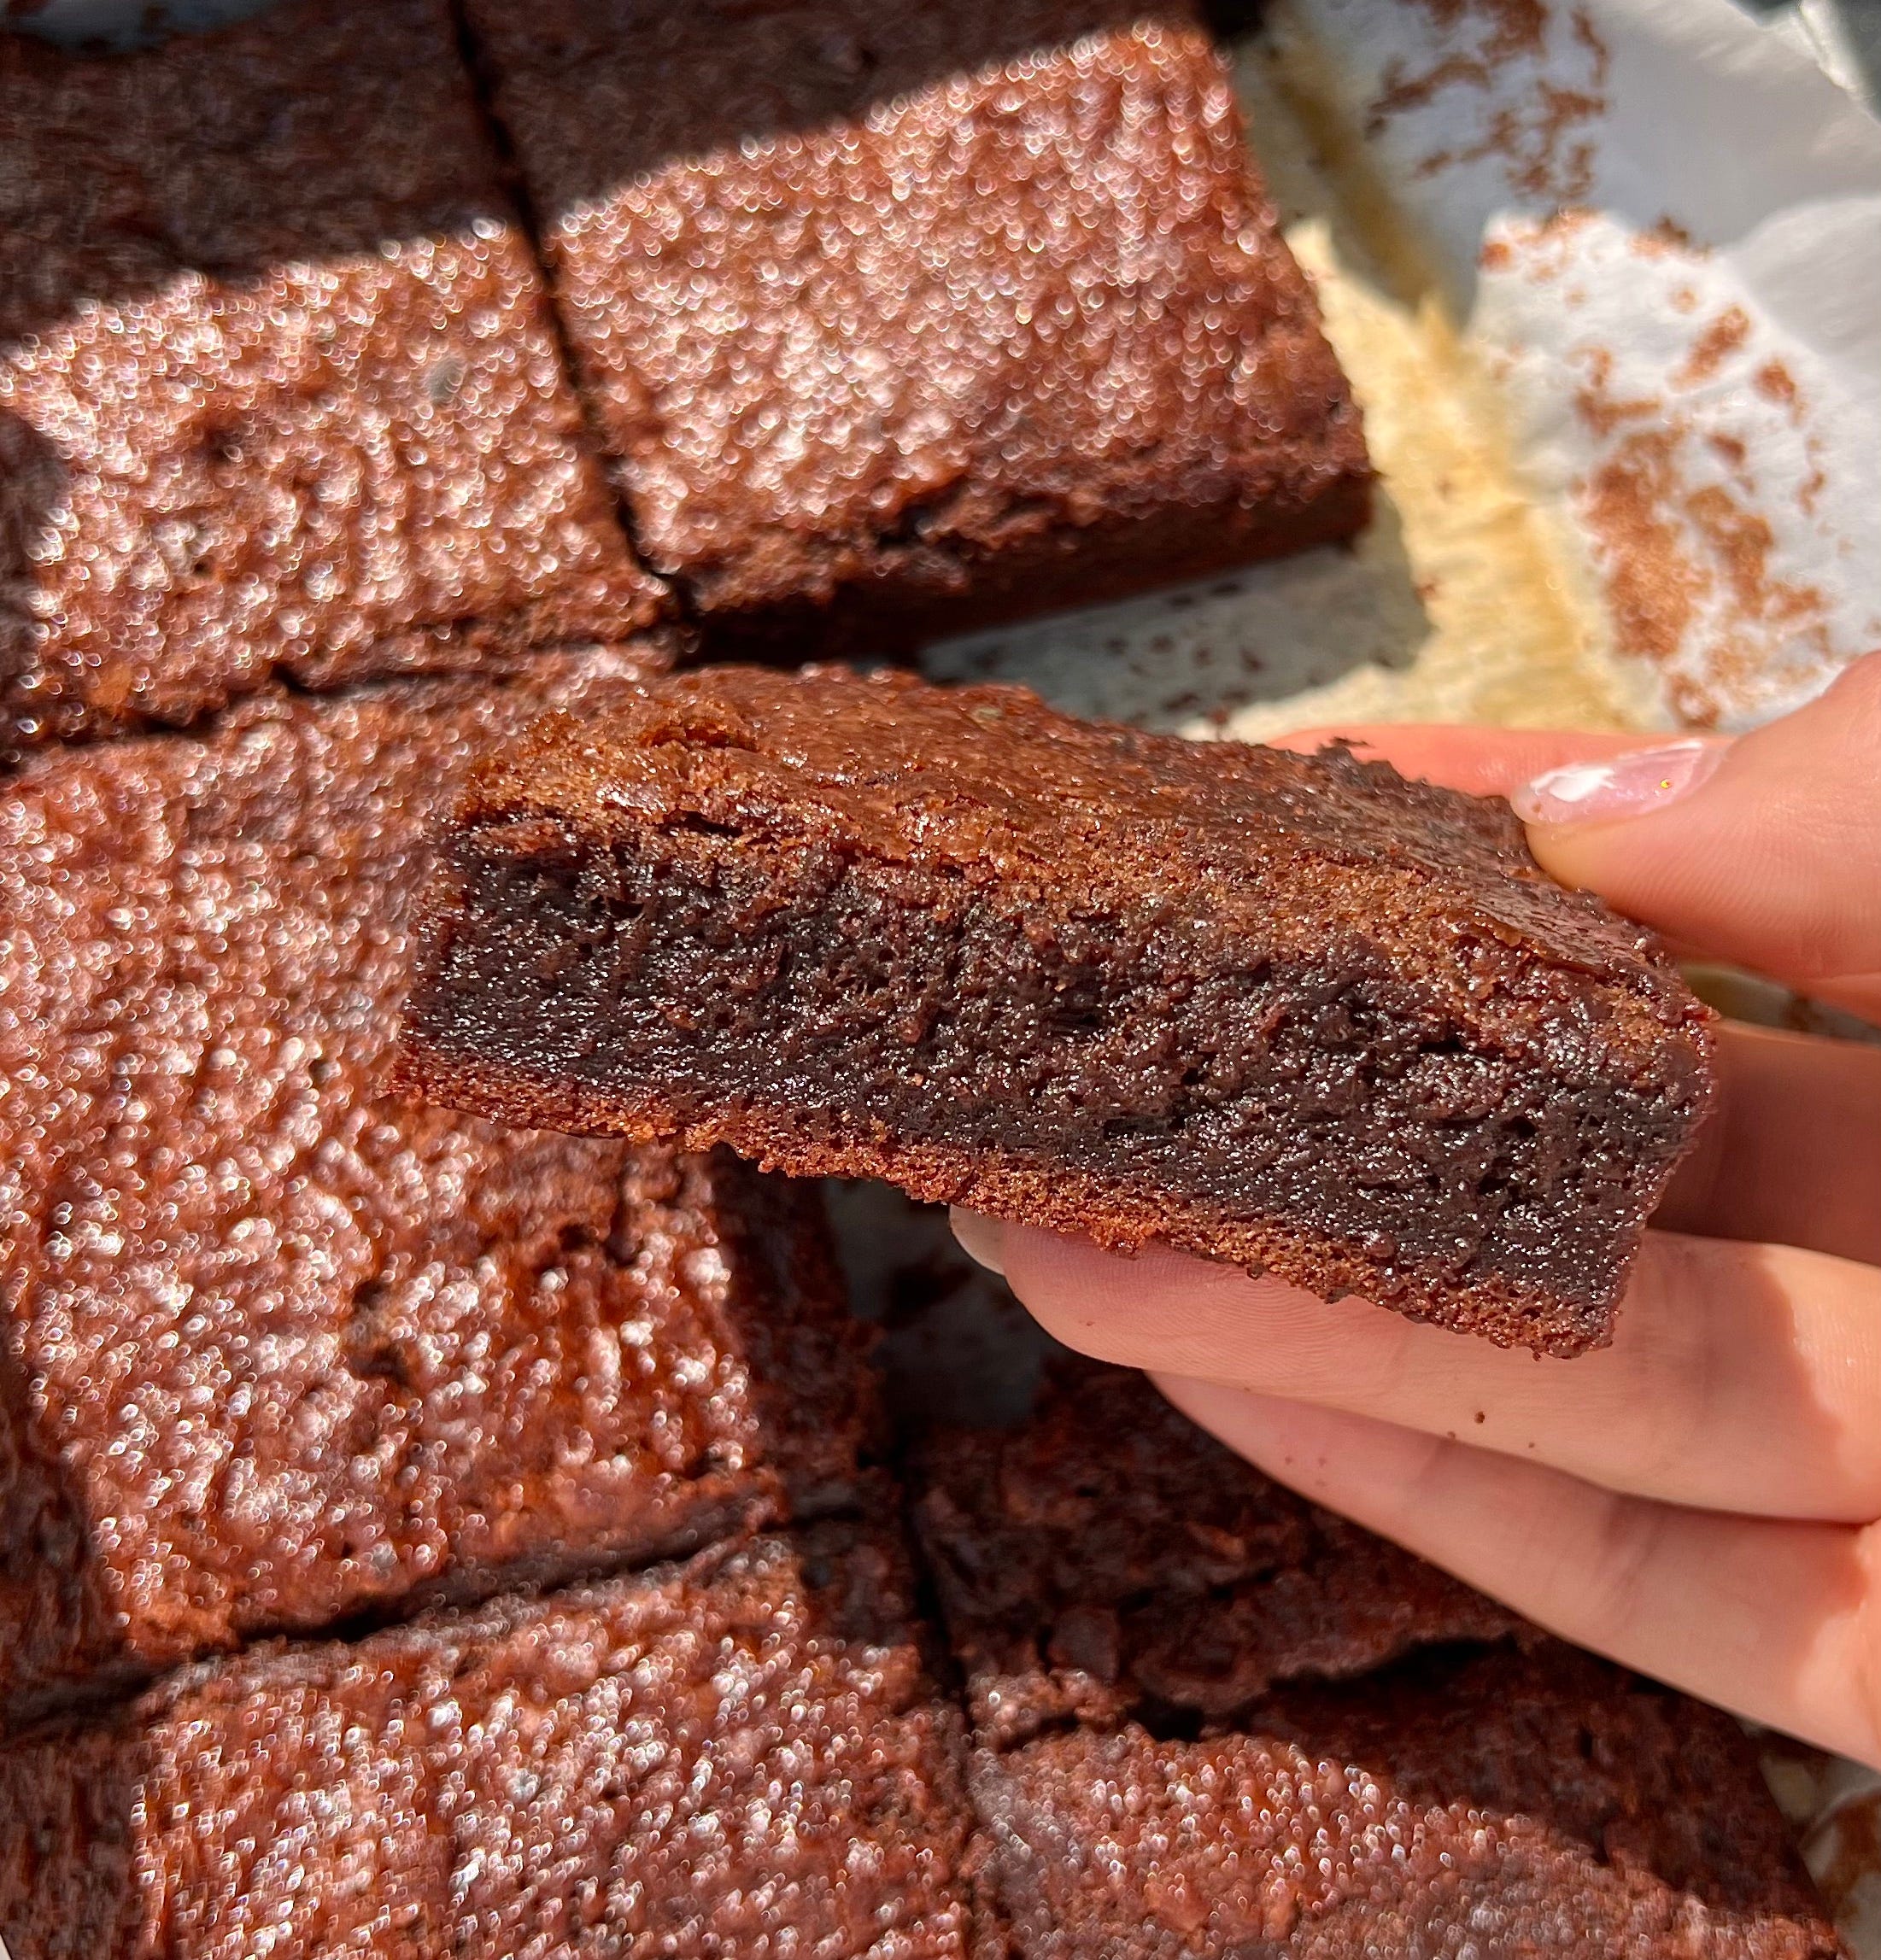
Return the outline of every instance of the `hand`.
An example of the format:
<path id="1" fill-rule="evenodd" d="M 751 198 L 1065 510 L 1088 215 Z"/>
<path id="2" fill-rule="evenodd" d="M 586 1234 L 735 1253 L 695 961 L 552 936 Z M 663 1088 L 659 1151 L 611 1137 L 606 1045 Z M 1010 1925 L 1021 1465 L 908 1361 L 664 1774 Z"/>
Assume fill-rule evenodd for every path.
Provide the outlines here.
<path id="1" fill-rule="evenodd" d="M 1820 1746 L 1881 1764 L 1881 1048 L 1725 1025 L 1722 1104 L 1649 1233 L 1610 1348 L 1573 1360 L 1535 1360 L 1351 1300 L 1330 1307 L 1277 1282 L 1162 1251 L 1120 1261 L 1084 1243 L 957 1214 L 956 1232 L 1061 1341 L 1149 1372 L 1178 1407 L 1269 1473 L 1421 1553 L 1566 1637 Z M 1513 798 L 1539 861 L 1565 883 L 1590 886 L 1681 947 L 1753 968 L 1871 1019 L 1881 1020 L 1881 653 L 1795 716 L 1731 743 L 1428 728 L 1357 730 L 1354 740 L 1412 775 Z"/>

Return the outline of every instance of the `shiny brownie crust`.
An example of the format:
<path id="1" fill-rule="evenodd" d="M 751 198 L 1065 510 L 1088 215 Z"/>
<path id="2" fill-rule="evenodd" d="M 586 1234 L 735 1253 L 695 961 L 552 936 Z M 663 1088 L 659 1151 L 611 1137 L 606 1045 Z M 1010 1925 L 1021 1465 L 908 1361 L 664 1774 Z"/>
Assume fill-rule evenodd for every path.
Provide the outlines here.
<path id="1" fill-rule="evenodd" d="M 1357 409 L 1251 161 L 1224 61 L 1186 0 L 469 0 L 467 15 L 532 203 L 567 333 L 643 552 L 686 589 L 719 649 L 881 652 L 988 620 L 1095 600 L 1351 535 L 1366 519 L 1371 477 Z"/>
<path id="2" fill-rule="evenodd" d="M 542 284 L 478 112 L 445 0 L 292 0 L 247 23 L 132 55 L 76 55 L 12 32 L 0 37 L 0 750 L 154 723 L 187 724 L 278 677 L 322 688 L 386 672 L 501 668 L 537 648 L 669 629 L 666 594 L 633 559 L 565 377 Z"/>
<path id="3" fill-rule="evenodd" d="M 1840 1951 L 1742 1732 L 1730 1717 L 1562 1645 L 1402 1551 L 1301 1502 L 1175 1413 L 1140 1375 L 1066 1357 L 1048 1369 L 1035 1407 L 1017 1427 L 936 1431 L 911 1465 L 917 1519 L 974 1723 L 973 1796 L 987 1843 L 987 1881 L 1017 1960 L 1164 1960 L 1199 1954 L 1298 1960 L 1569 1952 L 1613 1960 L 1827 1960 Z"/>
<path id="4" fill-rule="evenodd" d="M 927 1671 L 905 1567 L 894 1541 L 865 1528 L 835 1523 L 701 1553 L 683 1565 L 426 1620 L 349 1644 L 266 1647 L 172 1680 L 103 1722 L 44 1729 L 0 1750 L 0 1934 L 21 1959 L 321 1960 L 342 1953 L 380 1960 L 601 1960 L 601 1956 L 812 1953 L 835 1960 L 964 1960 L 972 1935 L 970 1837 L 958 1711 Z"/>
<path id="5" fill-rule="evenodd" d="M 0 1713 L 137 1676 L 272 1631 L 313 1630 L 683 1548 L 749 1522 L 847 1501 L 872 1401 L 814 1195 L 763 1179 L 732 1159 L 502 1128 L 387 1093 L 384 1076 L 426 857 L 425 822 L 470 755 L 507 740 L 554 699 L 593 702 L 620 682 L 620 659 L 543 658 L 530 687 L 401 681 L 341 699 L 249 702 L 211 736 L 140 737 L 39 758 L 0 797 Z"/>

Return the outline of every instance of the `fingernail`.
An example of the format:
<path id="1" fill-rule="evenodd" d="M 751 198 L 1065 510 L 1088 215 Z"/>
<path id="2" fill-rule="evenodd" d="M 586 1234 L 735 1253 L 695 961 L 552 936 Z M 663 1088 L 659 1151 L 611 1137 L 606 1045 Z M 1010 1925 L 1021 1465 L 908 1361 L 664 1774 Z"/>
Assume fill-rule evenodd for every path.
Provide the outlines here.
<path id="1" fill-rule="evenodd" d="M 950 1224 L 958 1243 L 976 1263 L 997 1274 L 1004 1276 L 1003 1253 L 1004 1225 L 1000 1221 L 958 1208 L 950 1208 Z"/>
<path id="2" fill-rule="evenodd" d="M 1531 823 L 1571 824 L 1604 822 L 1638 816 L 1670 804 L 1702 786 L 1720 765 L 1728 744 L 1690 739 L 1652 748 L 1624 752 L 1605 759 L 1567 765 L 1544 773 L 1511 795 L 1511 803 L 1518 816 Z"/>

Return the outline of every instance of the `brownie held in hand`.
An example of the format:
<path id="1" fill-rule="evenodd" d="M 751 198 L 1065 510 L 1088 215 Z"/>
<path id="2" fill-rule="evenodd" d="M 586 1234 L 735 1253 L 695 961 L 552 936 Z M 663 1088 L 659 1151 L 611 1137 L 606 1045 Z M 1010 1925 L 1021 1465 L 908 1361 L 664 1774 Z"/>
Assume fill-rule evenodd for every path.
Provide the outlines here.
<path id="1" fill-rule="evenodd" d="M 1538 870 L 1507 806 L 1414 783 L 1338 749 L 1313 757 L 1079 723 L 1011 688 L 935 689 L 906 676 L 817 669 L 800 676 L 719 669 L 624 694 L 602 718 L 551 717 L 474 774 L 440 865 L 401 1052 L 409 1079 L 441 1099 L 533 1125 L 731 1145 L 790 1173 L 877 1175 L 921 1196 L 1134 1249 L 1151 1239 L 1272 1273 L 1328 1297 L 1355 1290 L 1417 1317 L 1562 1354 L 1605 1341 L 1638 1235 L 1707 1108 L 1712 1082 L 1707 1014 L 1649 936 Z"/>

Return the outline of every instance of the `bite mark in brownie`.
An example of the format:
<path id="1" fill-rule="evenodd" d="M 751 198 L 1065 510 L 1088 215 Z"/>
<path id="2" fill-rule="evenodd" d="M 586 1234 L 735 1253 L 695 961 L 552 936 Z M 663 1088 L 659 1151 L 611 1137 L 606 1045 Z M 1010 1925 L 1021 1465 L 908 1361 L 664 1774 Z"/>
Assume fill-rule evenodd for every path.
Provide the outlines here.
<path id="1" fill-rule="evenodd" d="M 940 1960 L 971 1951 L 970 1817 L 961 1774 L 959 1715 L 928 1673 L 899 1549 L 867 1528 L 833 1524 L 700 1554 L 683 1566 L 428 1620 L 350 1644 L 271 1647 L 182 1675 L 103 1723 L 48 1729 L 0 1748 L 0 1932 L 20 1960 L 130 1960 L 160 1950 L 170 1960 L 319 1960 L 341 1953 L 382 1960 L 575 1960 L 576 1956 L 813 1953 L 830 1960 Z"/>
<path id="2" fill-rule="evenodd" d="M 1335 1960 L 1349 1956 L 1571 1953 L 1623 1960 L 1802 1960 L 1840 1951 L 1742 1734 L 1730 1718 L 1555 1641 L 1408 1554 L 1296 1499 L 1175 1414 L 1140 1376 L 1065 1357 L 1049 1368 L 1037 1407 L 1017 1428 L 937 1431 L 913 1458 L 916 1517 L 967 1691 L 976 1742 L 970 1787 L 989 1843 L 988 1878 L 1019 1960 L 1170 1960 L 1197 1954 Z"/>
<path id="3" fill-rule="evenodd" d="M 1366 518 L 1370 475 L 1357 409 L 1249 157 L 1224 61 L 1187 0 L 793 0 L 753 9 L 737 0 L 469 0 L 467 12 L 530 197 L 565 327 L 643 552 L 684 587 L 719 648 L 883 652 L 985 621 L 1095 600 L 1353 534 Z"/>
<path id="4" fill-rule="evenodd" d="M 747 1522 L 847 1502 L 874 1404 L 813 1192 L 765 1179 L 734 1159 L 501 1128 L 388 1093 L 384 1080 L 431 813 L 470 754 L 506 741 L 556 698 L 595 705 L 631 660 L 542 656 L 528 686 L 411 680 L 331 700 L 249 701 L 211 736 L 144 737 L 42 755 L 0 793 L 0 1714 L 145 1673 L 268 1631 L 309 1630 L 691 1547 Z"/>
<path id="5" fill-rule="evenodd" d="M 670 625 L 668 595 L 633 559 L 561 363 L 543 286 L 478 116 L 445 0 L 294 0 L 239 26 L 130 55 L 77 55 L 15 33 L 0 38 L 0 750 L 155 723 L 185 724 L 280 676 L 320 688 L 384 672 L 502 667 L 543 645 L 618 640 Z"/>
<path id="6" fill-rule="evenodd" d="M 1507 805 L 1415 784 L 1337 750 L 1310 757 L 1072 721 L 1017 688 L 930 688 L 905 675 L 723 669 L 657 683 L 606 718 L 553 720 L 476 772 L 443 851 L 401 1048 L 407 1079 L 459 1105 L 568 1129 L 725 1142 L 772 1167 L 885 1178 L 912 1193 L 1133 1249 L 1151 1238 L 1271 1272 L 1327 1297 L 1354 1290 L 1416 1317 L 1561 1354 L 1605 1341 L 1644 1225 L 1707 1109 L 1711 1085 L 1709 1016 L 1648 935 L 1540 873 Z"/>

